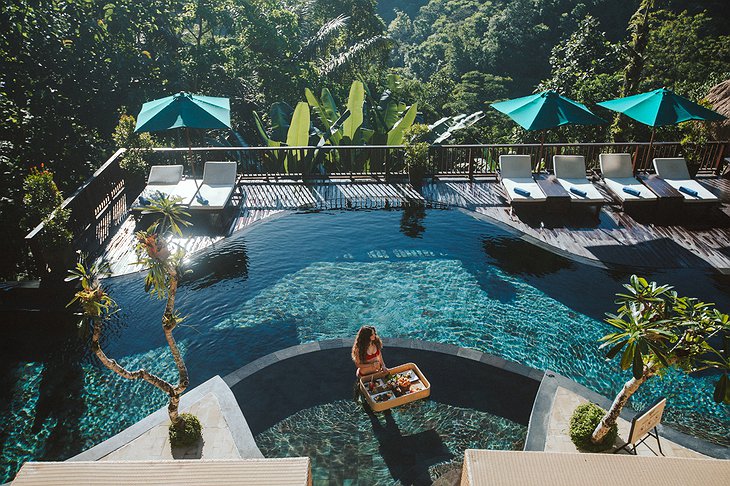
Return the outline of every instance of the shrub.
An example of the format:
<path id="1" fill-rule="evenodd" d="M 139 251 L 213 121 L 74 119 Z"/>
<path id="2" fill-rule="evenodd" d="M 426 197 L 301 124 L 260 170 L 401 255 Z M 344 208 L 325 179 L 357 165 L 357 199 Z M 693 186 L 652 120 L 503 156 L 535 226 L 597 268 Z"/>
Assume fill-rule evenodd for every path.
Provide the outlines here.
<path id="1" fill-rule="evenodd" d="M 68 227 L 68 222 L 70 215 L 69 210 L 59 208 L 63 200 L 62 194 L 54 182 L 52 173 L 41 164 L 41 168 L 32 168 L 23 185 L 24 192 L 23 201 L 25 214 L 23 221 L 28 231 L 40 223 L 45 222 L 44 230 L 39 236 L 42 246 L 50 251 L 61 249 L 69 245 L 72 239 L 72 234 Z M 55 215 L 51 220 L 49 218 L 55 209 Z"/>
<path id="2" fill-rule="evenodd" d="M 171 446 L 174 447 L 190 446 L 198 442 L 202 437 L 201 433 L 202 427 L 198 417 L 188 413 L 182 413 L 180 416 L 182 423 L 178 428 L 173 423 L 169 427 L 169 435 Z"/>
<path id="3" fill-rule="evenodd" d="M 428 164 L 428 159 L 429 143 L 424 141 L 425 137 L 430 131 L 427 125 L 419 124 L 414 124 L 404 132 L 405 146 L 405 158 L 406 164 L 409 170 L 416 169 L 426 169 Z"/>
<path id="4" fill-rule="evenodd" d="M 139 176 L 143 176 L 147 174 L 149 167 L 147 157 L 154 145 L 153 141 L 149 133 L 135 133 L 136 120 L 133 116 L 122 113 L 119 122 L 112 135 L 113 139 L 117 146 L 127 148 L 127 151 L 120 162 L 120 166 L 131 173 Z"/>
<path id="5" fill-rule="evenodd" d="M 616 440 L 618 434 L 618 430 L 615 424 L 600 444 L 592 444 L 591 437 L 593 432 L 605 414 L 607 412 L 594 403 L 586 403 L 578 406 L 571 417 L 570 422 L 569 434 L 572 441 L 579 449 L 591 452 L 600 452 L 611 448 Z"/>

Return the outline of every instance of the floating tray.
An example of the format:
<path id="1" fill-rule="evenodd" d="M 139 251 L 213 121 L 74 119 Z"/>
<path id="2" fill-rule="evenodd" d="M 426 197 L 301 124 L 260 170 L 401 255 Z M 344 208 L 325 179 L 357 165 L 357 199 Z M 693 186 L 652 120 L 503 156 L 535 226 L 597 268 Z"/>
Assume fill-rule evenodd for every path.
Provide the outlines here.
<path id="1" fill-rule="evenodd" d="M 379 412 L 424 398 L 429 397 L 431 388 L 429 382 L 414 363 L 407 363 L 389 369 L 388 373 L 382 372 L 360 378 L 360 389 L 361 393 L 366 400 L 373 411 Z M 407 374 L 411 383 L 410 392 L 397 396 L 394 390 L 388 388 L 383 378 L 389 375 Z M 375 389 L 371 391 L 370 386 L 371 381 L 375 381 Z"/>

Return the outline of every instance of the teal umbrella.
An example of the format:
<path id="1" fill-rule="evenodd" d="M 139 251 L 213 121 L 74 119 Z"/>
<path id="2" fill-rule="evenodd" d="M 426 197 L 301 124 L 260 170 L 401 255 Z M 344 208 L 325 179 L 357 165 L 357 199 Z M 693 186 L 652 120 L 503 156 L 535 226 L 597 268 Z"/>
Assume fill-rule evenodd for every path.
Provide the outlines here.
<path id="1" fill-rule="evenodd" d="M 676 124 L 691 120 L 717 121 L 725 119 L 724 116 L 676 94 L 672 91 L 664 88 L 623 98 L 600 102 L 597 105 L 626 115 L 644 124 L 652 127 L 649 151 L 651 157 L 656 127 Z"/>
<path id="2" fill-rule="evenodd" d="M 140 112 L 137 117 L 135 132 L 145 132 L 160 131 L 175 128 L 193 128 L 210 129 L 231 128 L 230 117 L 230 105 L 229 98 L 201 96 L 182 92 L 168 97 L 144 103 Z"/>
<path id="3" fill-rule="evenodd" d="M 230 105 L 229 98 L 204 96 L 181 92 L 171 96 L 144 103 L 137 117 L 135 132 L 146 132 L 159 131 L 177 128 L 185 128 L 192 168 L 194 173 L 194 165 L 192 161 L 192 151 L 189 128 L 208 129 L 218 129 L 231 128 L 230 115 Z"/>
<path id="4" fill-rule="evenodd" d="M 493 108 L 507 115 L 526 130 L 541 130 L 569 124 L 586 125 L 595 125 L 608 123 L 594 114 L 584 105 L 564 97 L 554 91 L 550 90 L 528 96 L 491 104 Z M 541 160 L 545 135 L 544 131 L 541 137 L 540 158 Z"/>

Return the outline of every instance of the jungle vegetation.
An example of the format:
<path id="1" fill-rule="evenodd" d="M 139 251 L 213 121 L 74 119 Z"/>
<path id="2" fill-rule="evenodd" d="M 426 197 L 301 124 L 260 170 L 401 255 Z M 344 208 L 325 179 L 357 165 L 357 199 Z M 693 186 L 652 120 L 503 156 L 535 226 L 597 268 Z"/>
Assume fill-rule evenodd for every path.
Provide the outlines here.
<path id="1" fill-rule="evenodd" d="M 491 101 L 530 94 L 547 86 L 588 104 L 622 95 L 625 85 L 635 92 L 666 86 L 699 100 L 710 86 L 730 76 L 730 17 L 724 0 L 638 0 L 619 2 L 608 0 L 64 0 L 10 0 L 3 4 L 0 22 L 0 168 L 1 172 L 0 223 L 7 236 L 0 260 L 0 279 L 10 279 L 27 274 L 29 266 L 23 235 L 40 221 L 24 216 L 24 181 L 34 166 L 52 173 L 57 187 L 67 196 L 114 151 L 114 132 L 123 114 L 136 114 L 144 102 L 183 90 L 230 98 L 235 130 L 249 145 L 264 145 L 253 114 L 258 113 L 265 128 L 271 130 L 270 106 L 278 101 L 292 106 L 308 101 L 305 89 L 318 96 L 326 87 L 339 106 L 344 106 L 353 81 L 362 80 L 370 93 L 383 93 L 392 74 L 399 75 L 399 103 L 418 106 L 418 122 L 431 123 L 445 116 L 484 111 L 486 116 L 477 124 L 456 134 L 449 142 L 528 142 L 534 138 L 486 106 Z M 599 141 L 611 138 L 611 130 L 557 130 L 551 135 L 565 141 Z M 647 128 L 628 125 L 619 134 L 626 139 L 647 139 Z M 658 139 L 675 139 L 681 135 L 674 129 L 658 132 Z M 173 133 L 157 143 L 183 144 Z"/>

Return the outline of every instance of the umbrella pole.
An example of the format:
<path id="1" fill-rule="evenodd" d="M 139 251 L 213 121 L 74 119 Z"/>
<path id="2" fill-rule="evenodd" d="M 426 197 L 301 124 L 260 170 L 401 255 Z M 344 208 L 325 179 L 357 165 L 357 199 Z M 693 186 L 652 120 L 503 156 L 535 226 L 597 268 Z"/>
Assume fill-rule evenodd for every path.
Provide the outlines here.
<path id="1" fill-rule="evenodd" d="M 191 139 L 188 126 L 185 128 L 186 138 L 189 150 L 188 152 L 188 156 L 193 176 L 193 178 L 196 182 L 196 187 L 197 185 L 197 179 L 195 171 L 193 156 L 192 151 L 192 146 Z"/>
<path id="2" fill-rule="evenodd" d="M 537 171 L 539 174 L 540 170 L 540 166 L 542 162 L 543 154 L 543 149 L 545 137 L 545 132 L 543 129 L 541 136 L 541 142 L 537 166 Z M 546 172 L 547 170 L 547 164 L 545 164 Z"/>
<path id="3" fill-rule="evenodd" d="M 652 159 L 653 145 L 654 140 L 655 136 L 655 127 L 652 127 L 652 132 L 650 140 L 650 145 L 648 151 L 647 158 L 648 156 L 647 164 L 651 164 Z"/>

